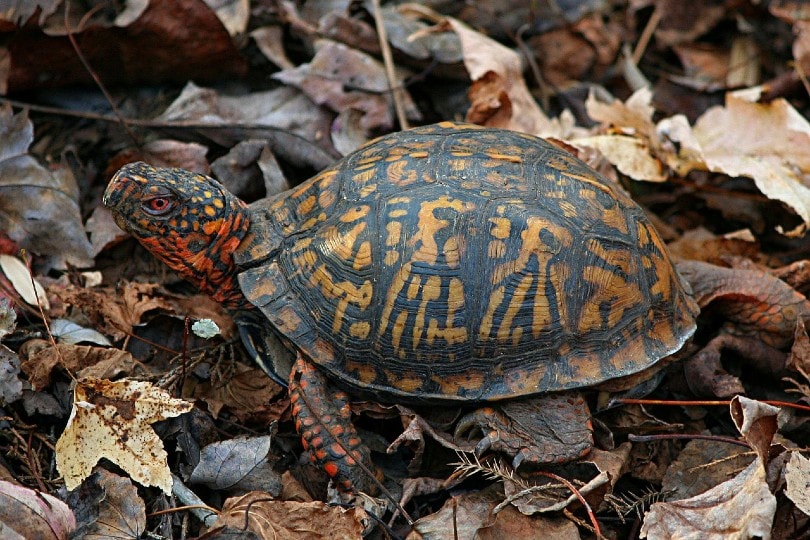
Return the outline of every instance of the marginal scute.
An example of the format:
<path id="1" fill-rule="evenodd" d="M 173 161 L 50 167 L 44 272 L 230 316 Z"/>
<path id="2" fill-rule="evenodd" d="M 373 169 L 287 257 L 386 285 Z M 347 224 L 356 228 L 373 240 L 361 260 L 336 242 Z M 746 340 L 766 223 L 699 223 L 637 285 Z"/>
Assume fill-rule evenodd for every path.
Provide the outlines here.
<path id="1" fill-rule="evenodd" d="M 385 400 L 495 400 L 593 385 L 642 372 L 682 347 L 694 331 L 698 308 L 671 264 L 664 245 L 644 213 L 622 190 L 564 151 L 530 135 L 447 122 L 378 138 L 287 194 L 252 205 L 252 227 L 236 256 L 244 270 L 239 280 L 247 298 L 261 309 L 271 325 L 342 387 Z"/>

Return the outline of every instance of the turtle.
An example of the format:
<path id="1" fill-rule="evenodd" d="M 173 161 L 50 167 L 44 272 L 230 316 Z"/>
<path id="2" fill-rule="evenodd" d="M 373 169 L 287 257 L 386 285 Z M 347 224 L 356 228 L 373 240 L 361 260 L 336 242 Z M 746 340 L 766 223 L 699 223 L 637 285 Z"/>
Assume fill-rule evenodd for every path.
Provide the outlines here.
<path id="1" fill-rule="evenodd" d="M 126 164 L 112 177 L 102 199 L 118 225 L 170 267 L 232 312 L 248 351 L 269 376 L 289 388 L 293 416 L 304 447 L 342 491 L 372 491 L 374 481 L 358 469 L 377 471 L 351 420 L 350 395 L 392 403 L 483 404 L 618 382 L 651 369 L 684 346 L 695 331 L 698 309 L 683 278 L 676 271 L 662 239 L 642 210 L 622 189 L 567 152 L 536 136 L 466 123 L 444 122 L 385 135 L 369 142 L 320 173 L 288 191 L 246 204 L 209 176 L 175 168 L 156 168 L 141 162 Z M 295 355 L 293 366 L 279 366 L 267 343 L 279 338 Z"/>

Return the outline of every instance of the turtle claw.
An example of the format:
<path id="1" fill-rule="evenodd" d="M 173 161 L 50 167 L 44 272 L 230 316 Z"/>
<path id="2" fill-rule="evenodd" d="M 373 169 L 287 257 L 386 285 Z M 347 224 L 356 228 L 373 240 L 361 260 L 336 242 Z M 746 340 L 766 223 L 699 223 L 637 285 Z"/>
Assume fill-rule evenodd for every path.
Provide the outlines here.
<path id="1" fill-rule="evenodd" d="M 482 456 L 491 449 L 496 446 L 498 435 L 497 431 L 492 431 L 479 441 L 474 450 L 475 456 L 480 458 Z"/>

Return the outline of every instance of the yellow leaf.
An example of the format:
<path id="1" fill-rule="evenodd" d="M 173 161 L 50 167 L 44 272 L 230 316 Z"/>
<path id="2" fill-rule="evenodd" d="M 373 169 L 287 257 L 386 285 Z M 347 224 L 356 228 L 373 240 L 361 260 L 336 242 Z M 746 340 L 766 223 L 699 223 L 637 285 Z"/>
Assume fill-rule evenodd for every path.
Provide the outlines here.
<path id="1" fill-rule="evenodd" d="M 128 473 L 132 479 L 145 486 L 157 486 L 166 493 L 171 493 L 172 480 L 162 442 L 149 424 L 188 412 L 194 406 L 190 403 L 172 398 L 163 390 L 143 381 L 111 381 L 87 377 L 77 382 L 74 397 L 74 406 L 66 428 L 56 445 L 56 460 L 57 468 L 64 478 L 67 488 L 72 491 L 91 473 L 92 469 L 101 458 L 107 458 Z"/>

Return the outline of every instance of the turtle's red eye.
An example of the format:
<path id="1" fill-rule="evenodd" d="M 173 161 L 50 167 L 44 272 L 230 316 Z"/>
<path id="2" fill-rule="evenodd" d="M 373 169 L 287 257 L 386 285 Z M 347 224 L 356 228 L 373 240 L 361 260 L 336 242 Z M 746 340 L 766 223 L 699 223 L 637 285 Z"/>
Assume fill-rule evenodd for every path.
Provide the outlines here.
<path id="1" fill-rule="evenodd" d="M 157 216 L 164 215 L 173 209 L 175 205 L 175 201 L 172 197 L 164 196 L 149 198 L 143 202 L 142 207 L 149 214 Z"/>

